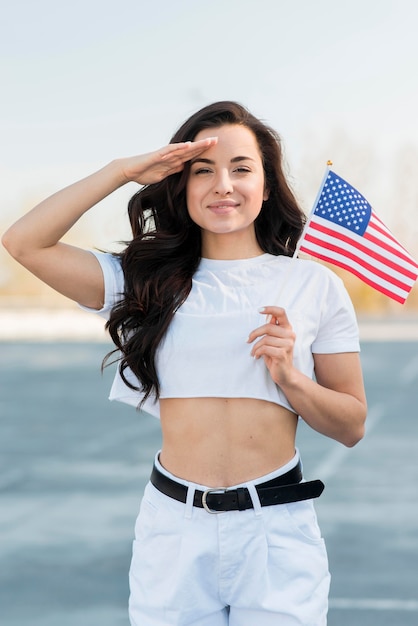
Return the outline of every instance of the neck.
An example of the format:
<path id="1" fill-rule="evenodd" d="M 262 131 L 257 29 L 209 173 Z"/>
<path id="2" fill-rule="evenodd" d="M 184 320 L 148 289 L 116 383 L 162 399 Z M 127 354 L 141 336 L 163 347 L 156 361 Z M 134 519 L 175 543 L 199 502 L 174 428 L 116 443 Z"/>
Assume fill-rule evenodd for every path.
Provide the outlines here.
<path id="1" fill-rule="evenodd" d="M 225 260 L 231 260 L 249 258 L 259 256 L 264 253 L 257 241 L 255 236 L 250 238 L 246 237 L 240 237 L 238 233 L 228 234 L 202 233 L 202 257 L 210 259 Z"/>

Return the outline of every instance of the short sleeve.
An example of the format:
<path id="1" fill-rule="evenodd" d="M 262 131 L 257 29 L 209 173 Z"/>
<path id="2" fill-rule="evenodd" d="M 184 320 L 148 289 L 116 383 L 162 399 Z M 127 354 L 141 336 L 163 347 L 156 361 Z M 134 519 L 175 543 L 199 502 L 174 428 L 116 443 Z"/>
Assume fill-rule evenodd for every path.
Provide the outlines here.
<path id="1" fill-rule="evenodd" d="M 350 352 L 360 352 L 360 346 L 358 325 L 354 308 L 349 295 L 341 279 L 330 271 L 327 287 L 327 293 L 323 293 L 319 328 L 315 339 L 312 345 L 312 352 L 319 354 Z"/>
<path id="2" fill-rule="evenodd" d="M 103 307 L 99 310 L 89 308 L 79 304 L 80 308 L 86 311 L 94 313 L 108 319 L 111 310 L 116 303 L 122 299 L 124 291 L 124 278 L 120 260 L 118 257 L 111 254 L 91 251 L 99 262 L 103 273 L 104 285 L 104 302 Z"/>

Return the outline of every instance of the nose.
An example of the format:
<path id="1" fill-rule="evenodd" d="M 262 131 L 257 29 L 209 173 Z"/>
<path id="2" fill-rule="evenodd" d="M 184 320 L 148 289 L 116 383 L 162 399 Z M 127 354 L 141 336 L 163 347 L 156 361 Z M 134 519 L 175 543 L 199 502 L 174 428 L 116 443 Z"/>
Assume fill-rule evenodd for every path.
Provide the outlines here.
<path id="1" fill-rule="evenodd" d="M 214 191 L 218 194 L 223 196 L 232 193 L 233 189 L 233 185 L 228 170 L 220 170 L 216 178 L 215 183 Z"/>

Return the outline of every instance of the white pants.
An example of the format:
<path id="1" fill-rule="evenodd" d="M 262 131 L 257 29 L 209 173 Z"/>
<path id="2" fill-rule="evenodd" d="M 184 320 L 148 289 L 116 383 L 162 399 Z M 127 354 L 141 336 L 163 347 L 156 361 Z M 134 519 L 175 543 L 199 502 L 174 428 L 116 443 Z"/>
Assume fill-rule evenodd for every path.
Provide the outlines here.
<path id="1" fill-rule="evenodd" d="M 325 546 L 317 524 L 315 511 L 311 500 L 279 505 L 260 507 L 255 485 L 287 472 L 299 461 L 298 453 L 291 462 L 277 471 L 240 486 L 248 486 L 254 505 L 254 509 L 213 514 L 192 505 L 194 489 L 204 490 L 205 486 L 179 480 L 168 472 L 156 461 L 158 469 L 170 477 L 189 486 L 187 503 L 183 504 L 161 493 L 150 482 L 146 487 L 135 529 L 135 536 L 130 574 L 130 591 L 129 613 L 132 626 L 325 626 L 330 578 Z"/>

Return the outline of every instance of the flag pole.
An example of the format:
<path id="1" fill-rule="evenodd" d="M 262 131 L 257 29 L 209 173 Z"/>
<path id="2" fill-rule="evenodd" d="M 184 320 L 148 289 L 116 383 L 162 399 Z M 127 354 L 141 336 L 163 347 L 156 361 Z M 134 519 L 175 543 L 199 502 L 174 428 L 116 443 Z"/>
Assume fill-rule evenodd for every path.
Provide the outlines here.
<path id="1" fill-rule="evenodd" d="M 317 206 L 330 170 L 330 168 L 333 164 L 331 160 L 328 160 L 325 172 L 320 186 L 316 197 L 303 229 L 302 233 L 298 241 L 294 252 L 292 258 L 293 260 L 297 257 L 305 235 Z"/>
<path id="2" fill-rule="evenodd" d="M 285 278 L 274 301 L 275 305 L 279 305 L 279 301 L 285 286 L 287 285 L 291 271 L 294 266 L 294 263 L 297 257 L 305 235 L 317 206 L 319 199 L 321 195 L 330 170 L 330 168 L 333 164 L 331 160 L 328 160 L 325 172 L 321 183 L 314 202 L 305 224 L 301 235 L 298 241 L 294 252 L 291 258 L 292 259 L 290 265 L 289 269 Z M 267 324 L 271 321 L 272 317 L 270 314 L 267 318 Z"/>

